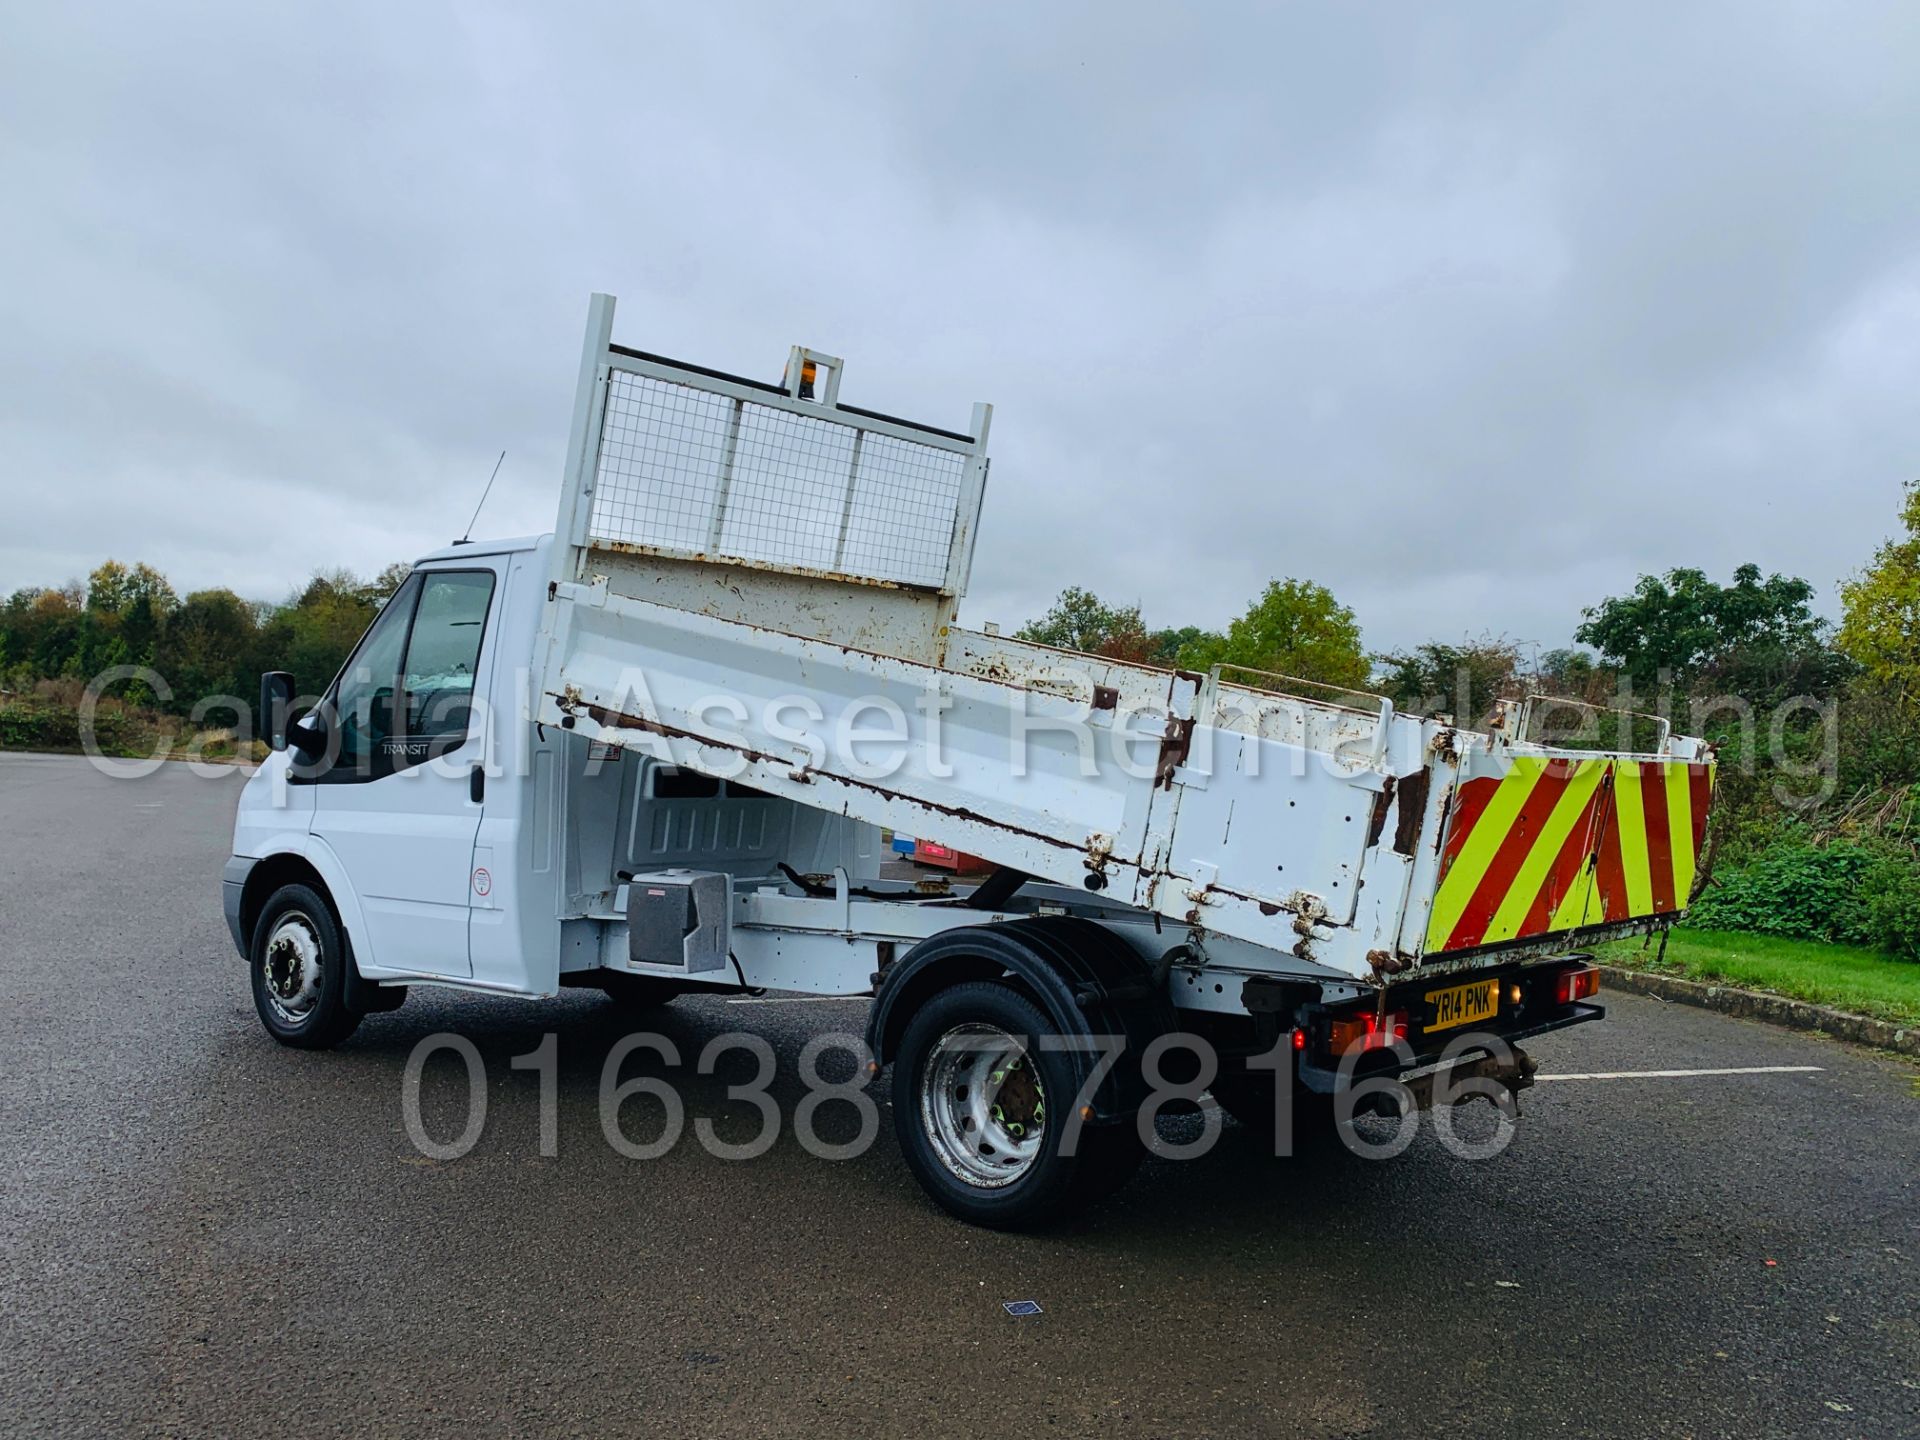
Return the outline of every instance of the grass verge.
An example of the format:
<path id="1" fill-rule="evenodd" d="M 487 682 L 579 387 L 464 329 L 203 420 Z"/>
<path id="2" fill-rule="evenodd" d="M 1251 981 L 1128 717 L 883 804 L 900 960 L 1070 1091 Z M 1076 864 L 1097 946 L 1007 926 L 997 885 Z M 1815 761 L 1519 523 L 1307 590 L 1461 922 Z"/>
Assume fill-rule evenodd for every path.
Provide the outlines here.
<path id="1" fill-rule="evenodd" d="M 1740 932 L 1676 929 L 1670 935 L 1663 963 L 1655 964 L 1658 941 L 1643 949 L 1637 940 L 1602 947 L 1599 957 L 1609 964 L 1768 992 L 1905 1025 L 1920 1025 L 1920 963 L 1865 949 Z"/>

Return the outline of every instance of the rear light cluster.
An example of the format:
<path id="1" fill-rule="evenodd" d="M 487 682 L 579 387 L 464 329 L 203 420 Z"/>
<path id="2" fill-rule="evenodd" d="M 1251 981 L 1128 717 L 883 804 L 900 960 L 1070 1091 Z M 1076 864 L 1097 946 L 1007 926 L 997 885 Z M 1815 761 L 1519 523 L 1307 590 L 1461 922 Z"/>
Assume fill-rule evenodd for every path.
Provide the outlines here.
<path id="1" fill-rule="evenodd" d="M 1334 1055 L 1343 1055 L 1353 1050 L 1366 1051 L 1389 1048 L 1397 1041 L 1403 1041 L 1407 1038 L 1408 1020 L 1405 1012 L 1396 1011 L 1381 1017 L 1371 1013 L 1335 1018 L 1329 1025 L 1329 1047 Z"/>
<path id="2" fill-rule="evenodd" d="M 1410 1025 L 1409 1012 L 1402 1010 L 1379 1015 L 1369 1012 L 1332 1016 L 1326 1022 L 1326 1050 L 1336 1057 L 1357 1051 L 1362 1053 L 1390 1049 L 1397 1043 L 1407 1041 Z M 1549 984 L 1555 1005 L 1566 1007 L 1596 995 L 1600 987 L 1600 969 L 1593 965 L 1577 965 L 1536 981 L 1510 978 L 1495 982 L 1503 1014 L 1516 1015 L 1524 1010 L 1530 988 L 1537 1004 Z M 1295 1052 L 1309 1049 L 1310 1039 L 1308 1027 L 1292 1029 L 1289 1039 Z"/>
<path id="3" fill-rule="evenodd" d="M 1558 1005 L 1566 1006 L 1595 995 L 1600 987 L 1600 972 L 1597 966 L 1581 966 L 1561 972 L 1556 979 L 1555 997 Z"/>

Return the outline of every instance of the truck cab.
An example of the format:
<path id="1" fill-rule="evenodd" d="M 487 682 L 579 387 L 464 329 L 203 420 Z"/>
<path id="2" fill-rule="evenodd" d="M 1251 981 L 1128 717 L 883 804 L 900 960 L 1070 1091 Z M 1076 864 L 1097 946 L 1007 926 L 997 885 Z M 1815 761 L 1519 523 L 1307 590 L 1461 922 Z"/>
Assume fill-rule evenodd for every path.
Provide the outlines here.
<path id="1" fill-rule="evenodd" d="M 314 699 L 242 790 L 223 888 L 225 913 L 236 944 L 245 950 L 270 891 L 294 875 L 318 883 L 350 944 L 360 990 L 439 981 L 537 999 L 558 994 L 563 976 L 599 970 L 602 949 L 595 924 L 566 925 L 612 914 L 629 874 L 694 866 L 756 876 L 797 858 L 809 873 L 844 871 L 855 884 L 877 877 L 881 852 L 877 828 L 775 799 L 737 779 L 718 779 L 526 720 L 533 649 L 553 539 L 542 536 L 454 545 L 422 557 L 378 614 L 325 694 Z"/>
<path id="2" fill-rule="evenodd" d="M 494 867 L 481 863 L 482 828 L 513 835 L 520 819 L 513 786 L 487 794 L 488 753 L 518 730 L 498 724 L 499 683 L 511 687 L 513 664 L 499 665 L 502 649 L 528 650 L 539 584 L 530 578 L 542 542 L 528 539 L 449 548 L 424 557 L 380 611 L 330 687 L 292 728 L 293 745 L 274 751 L 242 792 L 236 826 L 236 860 L 228 866 L 225 907 L 238 939 L 257 919 L 269 876 L 305 873 L 320 881 L 353 945 L 356 969 L 367 980 L 401 977 L 508 983 L 483 957 L 476 967 L 474 912 L 492 897 Z"/>

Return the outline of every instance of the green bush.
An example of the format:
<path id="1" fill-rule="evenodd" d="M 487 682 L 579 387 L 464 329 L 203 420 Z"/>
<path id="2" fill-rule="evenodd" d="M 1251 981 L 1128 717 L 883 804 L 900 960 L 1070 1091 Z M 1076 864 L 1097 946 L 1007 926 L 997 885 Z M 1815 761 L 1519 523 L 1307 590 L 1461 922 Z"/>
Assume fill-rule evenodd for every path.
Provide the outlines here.
<path id="1" fill-rule="evenodd" d="M 1909 959 L 1920 959 L 1920 866 L 1908 852 L 1890 852 L 1879 857 L 1864 879 L 1863 899 L 1873 943 L 1882 949 Z"/>
<path id="2" fill-rule="evenodd" d="M 54 705 L 30 697 L 0 703 L 0 748 L 30 750 L 67 750 L 79 748 L 78 716 L 72 708 Z"/>
<path id="3" fill-rule="evenodd" d="M 1735 930 L 1852 944 L 1870 944 L 1875 930 L 1865 900 L 1865 880 L 1882 858 L 1863 846 L 1841 842 L 1822 847 L 1788 842 L 1763 852 L 1740 868 L 1719 874 L 1688 913 L 1688 923 L 1701 928 Z"/>
<path id="4" fill-rule="evenodd" d="M 23 696 L 0 698 L 0 749 L 57 752 L 70 752 L 84 749 L 79 707 L 60 698 L 31 694 Z M 93 738 L 100 752 L 106 756 L 139 758 L 153 753 L 161 741 L 161 731 L 151 717 L 108 700 L 97 707 L 93 722 Z"/>
<path id="5" fill-rule="evenodd" d="M 1821 846 L 1799 841 L 1777 843 L 1738 868 L 1720 873 L 1687 914 L 1690 927 L 1741 931 L 1872 947 L 1912 958 L 1920 958 L 1920 865 L 1908 847 L 1837 841 Z"/>

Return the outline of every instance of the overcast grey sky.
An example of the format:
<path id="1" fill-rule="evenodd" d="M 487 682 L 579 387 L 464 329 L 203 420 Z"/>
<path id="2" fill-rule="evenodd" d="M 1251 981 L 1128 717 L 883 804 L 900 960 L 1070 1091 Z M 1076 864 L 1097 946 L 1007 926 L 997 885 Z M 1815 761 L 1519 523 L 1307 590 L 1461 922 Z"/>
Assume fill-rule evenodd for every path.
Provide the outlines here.
<path id="1" fill-rule="evenodd" d="M 1354 607 L 1374 648 L 1487 631 L 1564 644 L 1583 605 L 1679 563 L 1725 573 L 1744 560 L 1809 577 L 1827 596 L 1892 527 L 1901 482 L 1920 473 L 1920 12 L 1912 3 L 924 6 L 59 5 L 0 0 L 0 589 L 61 582 L 108 556 L 157 564 L 184 590 L 217 584 L 276 599 L 318 566 L 373 570 L 457 536 L 499 449 L 510 452 L 480 531 L 550 529 L 587 293 L 617 293 L 620 341 L 773 380 L 793 342 L 846 356 L 845 400 L 958 427 L 977 398 L 997 405 L 985 522 L 965 619 L 1018 624 L 1069 582 L 1144 605 L 1149 624 L 1222 623 L 1273 576 L 1313 577 Z"/>

